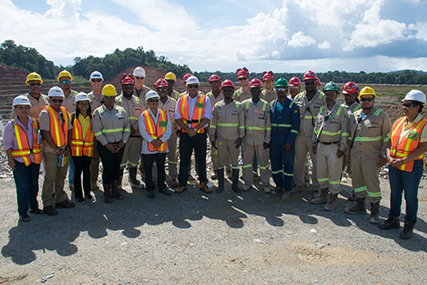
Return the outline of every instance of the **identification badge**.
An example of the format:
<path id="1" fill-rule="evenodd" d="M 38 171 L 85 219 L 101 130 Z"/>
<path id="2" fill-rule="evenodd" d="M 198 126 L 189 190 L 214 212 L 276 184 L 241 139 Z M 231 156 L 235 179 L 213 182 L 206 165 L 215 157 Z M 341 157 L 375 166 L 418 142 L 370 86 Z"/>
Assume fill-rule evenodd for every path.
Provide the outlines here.
<path id="1" fill-rule="evenodd" d="M 159 127 L 167 127 L 167 121 L 159 121 Z"/>
<path id="2" fill-rule="evenodd" d="M 203 103 L 196 103 L 195 106 L 195 108 L 204 109 L 205 108 L 205 104 Z"/>
<path id="3" fill-rule="evenodd" d="M 408 132 L 407 137 L 408 138 L 413 140 L 417 140 L 419 135 L 418 132 L 413 131 L 409 131 L 411 132 Z"/>

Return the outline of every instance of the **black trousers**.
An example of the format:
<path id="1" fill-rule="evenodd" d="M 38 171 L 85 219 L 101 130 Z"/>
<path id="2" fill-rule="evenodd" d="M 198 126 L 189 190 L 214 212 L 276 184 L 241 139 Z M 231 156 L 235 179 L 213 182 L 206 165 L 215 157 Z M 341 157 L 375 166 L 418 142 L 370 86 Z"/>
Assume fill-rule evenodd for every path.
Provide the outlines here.
<path id="1" fill-rule="evenodd" d="M 189 168 L 191 164 L 190 163 L 191 155 L 194 148 L 195 153 L 196 165 L 200 183 L 201 182 L 207 182 L 206 171 L 206 159 L 207 141 L 207 137 L 206 132 L 202 134 L 198 133 L 194 137 L 190 137 L 187 132 L 180 132 L 180 163 L 179 174 L 178 178 L 180 186 L 187 186 Z"/>
<path id="2" fill-rule="evenodd" d="M 124 147 L 120 149 L 119 153 L 114 153 L 110 152 L 107 148 L 100 143 L 97 143 L 97 149 L 103 165 L 103 172 L 102 174 L 103 184 L 110 184 L 113 180 L 118 181 L 123 174 L 123 169 L 119 169 L 124 151 Z"/>
<path id="3" fill-rule="evenodd" d="M 90 183 L 90 168 L 92 157 L 88 157 L 83 155 L 84 156 L 74 156 L 72 157 L 74 164 L 75 169 L 74 180 L 74 190 L 75 198 L 83 198 L 81 179 L 81 174 L 83 171 L 83 187 L 85 195 L 89 195 L 91 190 Z"/>
<path id="4" fill-rule="evenodd" d="M 159 189 L 163 189 L 167 187 L 165 183 L 166 176 L 165 171 L 165 161 L 167 153 L 158 153 L 154 154 L 143 154 L 143 162 L 145 170 L 145 179 L 147 191 L 150 191 L 155 189 L 155 184 L 153 183 L 152 174 L 152 170 L 154 161 L 156 161 L 157 167 L 157 182 Z"/>

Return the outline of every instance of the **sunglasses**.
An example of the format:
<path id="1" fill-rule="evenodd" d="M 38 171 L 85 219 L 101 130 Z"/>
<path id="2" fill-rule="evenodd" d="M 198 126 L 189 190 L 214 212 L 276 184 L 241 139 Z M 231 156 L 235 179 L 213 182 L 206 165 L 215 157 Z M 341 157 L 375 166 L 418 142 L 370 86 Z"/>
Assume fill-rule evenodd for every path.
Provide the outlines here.
<path id="1" fill-rule="evenodd" d="M 365 102 L 370 102 L 374 101 L 374 98 L 361 98 L 360 101 Z"/>
<path id="2" fill-rule="evenodd" d="M 134 85 L 123 85 L 123 89 L 134 89 Z"/>
<path id="3" fill-rule="evenodd" d="M 414 106 L 414 104 L 412 103 L 403 103 L 402 106 L 408 108 Z"/>
<path id="4" fill-rule="evenodd" d="M 135 79 L 141 80 L 145 78 L 143 77 L 135 76 Z"/>
<path id="5" fill-rule="evenodd" d="M 223 92 L 228 92 L 226 93 L 230 92 L 234 92 L 234 89 L 232 88 L 225 88 L 224 87 Z"/>
<path id="6" fill-rule="evenodd" d="M 269 84 L 270 82 L 270 84 L 274 82 L 272 81 L 268 80 L 270 81 L 264 81 L 265 84 Z"/>
<path id="7" fill-rule="evenodd" d="M 197 88 L 200 86 L 196 84 L 193 84 L 195 85 L 191 84 L 186 86 L 188 86 L 188 88 Z"/>
<path id="8" fill-rule="evenodd" d="M 64 80 L 60 81 L 62 84 L 72 83 L 71 82 L 71 80 Z"/>
<path id="9" fill-rule="evenodd" d="M 90 81 L 95 82 L 102 82 L 102 79 L 93 79 Z"/>
<path id="10" fill-rule="evenodd" d="M 248 80 L 247 79 L 247 77 L 241 77 L 237 79 L 240 81 Z"/>
<path id="11" fill-rule="evenodd" d="M 148 102 L 153 103 L 158 103 L 159 101 L 159 99 L 151 99 L 149 100 L 148 101 Z"/>
<path id="12" fill-rule="evenodd" d="M 342 94 L 346 97 L 350 97 L 356 94 L 354 93 L 352 94 Z"/>
<path id="13" fill-rule="evenodd" d="M 316 85 L 316 81 L 307 81 L 309 82 L 304 82 L 306 86 L 307 85 L 309 86 L 314 85 L 312 86 Z"/>
<path id="14" fill-rule="evenodd" d="M 280 87 L 275 89 L 278 91 L 286 91 L 286 88 Z"/>
<path id="15" fill-rule="evenodd" d="M 39 82 L 35 83 L 30 83 L 30 86 L 39 86 L 42 84 Z"/>
<path id="16" fill-rule="evenodd" d="M 296 90 L 300 87 L 288 87 L 293 90 Z"/>
<path id="17" fill-rule="evenodd" d="M 25 106 L 17 106 L 14 108 L 21 110 L 25 109 L 28 110 L 32 107 L 27 105 Z"/>
<path id="18" fill-rule="evenodd" d="M 63 99 L 51 99 L 51 102 L 56 103 L 62 103 L 63 101 Z"/>

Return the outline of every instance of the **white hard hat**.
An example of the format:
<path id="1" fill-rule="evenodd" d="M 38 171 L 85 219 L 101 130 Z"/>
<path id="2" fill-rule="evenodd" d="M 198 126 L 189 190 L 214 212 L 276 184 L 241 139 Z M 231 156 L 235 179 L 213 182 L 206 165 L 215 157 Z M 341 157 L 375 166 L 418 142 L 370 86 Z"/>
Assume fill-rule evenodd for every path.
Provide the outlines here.
<path id="1" fill-rule="evenodd" d="M 402 101 L 408 100 L 421 102 L 421 103 L 425 104 L 426 102 L 426 96 L 422 91 L 416 90 L 411 90 L 411 91 L 407 93 L 405 97 Z"/>
<path id="2" fill-rule="evenodd" d="M 133 72 L 133 76 L 144 77 L 144 78 L 146 77 L 146 73 L 144 69 L 142 67 L 139 67 L 135 68 Z"/>
<path id="3" fill-rule="evenodd" d="M 101 79 L 103 82 L 104 78 L 103 80 L 103 76 L 99 71 L 95 71 L 91 73 L 90 76 L 90 80 L 95 79 Z"/>
<path id="4" fill-rule="evenodd" d="M 146 94 L 146 101 L 150 100 L 148 99 L 156 98 L 160 98 L 159 94 L 155 91 L 152 90 L 150 91 Z"/>
<path id="5" fill-rule="evenodd" d="M 188 85 L 195 84 L 199 84 L 199 81 L 197 77 L 195 76 L 191 76 L 187 79 L 186 84 Z"/>
<path id="6" fill-rule="evenodd" d="M 81 92 L 77 94 L 75 98 L 75 102 L 86 101 L 90 101 L 90 99 L 88 95 L 89 94 L 83 93 L 85 92 Z"/>
<path id="7" fill-rule="evenodd" d="M 14 98 L 12 107 L 14 107 L 18 105 L 27 105 L 31 106 L 31 104 L 28 98 L 24 95 L 20 95 Z"/>
<path id="8" fill-rule="evenodd" d="M 60 88 L 61 87 L 55 86 L 51 88 L 50 89 L 48 93 L 48 97 L 64 97 L 65 99 L 65 96 L 62 89 Z"/>

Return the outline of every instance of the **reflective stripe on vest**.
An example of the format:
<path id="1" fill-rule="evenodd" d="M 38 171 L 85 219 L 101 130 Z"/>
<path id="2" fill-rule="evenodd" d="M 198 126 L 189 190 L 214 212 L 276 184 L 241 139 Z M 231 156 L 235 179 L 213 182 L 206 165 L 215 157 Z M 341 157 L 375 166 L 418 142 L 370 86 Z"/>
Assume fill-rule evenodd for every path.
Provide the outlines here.
<path id="1" fill-rule="evenodd" d="M 148 110 L 146 110 L 143 112 L 145 127 L 148 134 L 154 139 L 159 139 L 162 137 L 166 130 L 167 126 L 167 115 L 166 111 L 158 109 L 159 113 L 160 112 L 158 121 L 156 125 Z M 153 152 L 156 151 L 163 152 L 167 151 L 167 141 L 164 141 L 159 148 L 155 148 L 153 144 L 149 142 L 148 143 L 148 147 L 149 151 Z"/>
<path id="2" fill-rule="evenodd" d="M 206 102 L 206 96 L 204 95 L 199 94 L 199 96 L 194 106 L 191 123 L 191 128 L 195 128 L 200 122 L 202 119 L 205 112 Z M 189 116 L 189 109 L 188 96 L 182 96 L 180 100 L 180 105 L 178 106 L 178 110 L 182 120 L 184 124 L 188 126 Z M 196 132 L 199 133 L 204 133 L 204 126 L 203 126 Z M 186 130 L 182 129 L 182 132 L 186 132 Z"/>
<path id="3" fill-rule="evenodd" d="M 59 119 L 58 114 L 51 106 L 47 106 L 44 108 L 48 111 L 50 122 L 50 133 L 54 142 L 57 147 L 61 147 L 67 144 L 68 140 L 68 132 L 69 116 L 65 108 L 61 106 L 60 108 L 63 115 L 63 119 L 64 121 L 62 127 Z"/>
<path id="4" fill-rule="evenodd" d="M 92 157 L 93 155 L 94 139 L 94 135 L 92 129 L 92 119 L 90 122 L 86 135 L 85 139 L 82 138 L 83 133 L 81 124 L 78 118 L 74 118 L 71 142 L 71 148 L 72 156 L 82 156 L 84 155 L 88 157 Z"/>
<path id="5" fill-rule="evenodd" d="M 31 163 L 30 157 L 32 152 L 34 155 L 34 160 L 36 164 L 40 164 L 41 160 L 41 148 L 39 144 L 37 144 L 38 132 L 38 124 L 34 119 L 32 123 L 33 133 L 33 142 L 32 149 L 29 145 L 29 142 L 26 133 L 22 128 L 22 127 L 17 124 L 14 125 L 15 134 L 18 145 L 18 150 L 12 150 L 12 157 L 20 157 L 23 159 L 25 166 L 29 166 Z"/>
<path id="6" fill-rule="evenodd" d="M 407 156 L 418 148 L 420 141 L 422 131 L 427 122 L 427 120 L 423 118 L 411 128 L 398 144 L 399 138 L 402 131 L 403 127 L 406 117 L 402 117 L 396 121 L 392 128 L 391 133 L 391 145 L 390 152 L 391 156 L 396 158 L 401 159 Z M 399 169 L 410 173 L 413 169 L 414 161 L 412 161 L 402 165 Z M 423 153 L 415 160 L 423 160 L 423 169 L 425 166 L 424 157 L 425 153 Z"/>

